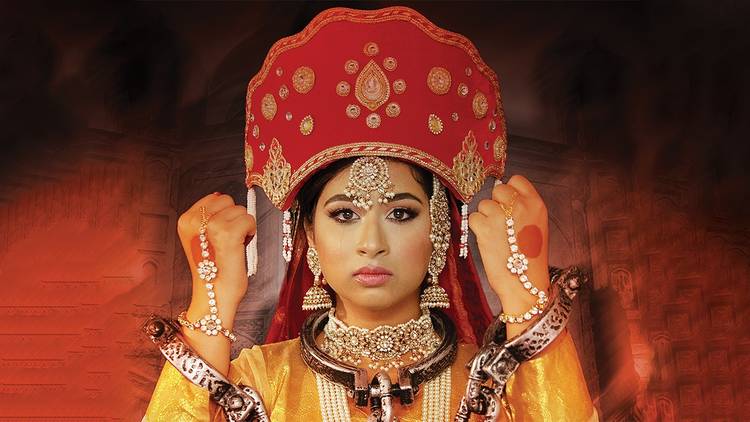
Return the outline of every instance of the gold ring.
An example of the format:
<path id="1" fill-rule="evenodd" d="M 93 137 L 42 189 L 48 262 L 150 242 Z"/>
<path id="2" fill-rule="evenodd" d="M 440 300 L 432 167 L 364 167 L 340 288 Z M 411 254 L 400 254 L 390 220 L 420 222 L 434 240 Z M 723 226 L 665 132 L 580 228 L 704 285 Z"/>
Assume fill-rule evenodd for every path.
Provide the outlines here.
<path id="1" fill-rule="evenodd" d="M 508 205 L 506 206 L 507 205 L 501 203 L 500 205 L 504 212 L 507 218 L 510 218 L 512 214 L 513 207 L 515 203 L 517 196 L 519 195 L 518 192 L 514 190 Z"/>

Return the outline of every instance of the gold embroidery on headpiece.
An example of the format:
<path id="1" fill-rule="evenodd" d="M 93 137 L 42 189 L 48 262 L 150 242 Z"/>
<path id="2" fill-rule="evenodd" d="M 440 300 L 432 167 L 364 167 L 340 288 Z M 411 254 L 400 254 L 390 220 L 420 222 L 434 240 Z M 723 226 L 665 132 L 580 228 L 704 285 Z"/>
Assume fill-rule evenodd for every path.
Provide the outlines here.
<path id="1" fill-rule="evenodd" d="M 428 118 L 428 128 L 433 135 L 439 135 L 443 130 L 443 122 L 438 116 L 434 114 L 430 114 Z"/>
<path id="2" fill-rule="evenodd" d="M 386 107 L 386 114 L 387 116 L 392 118 L 397 117 L 400 113 L 401 109 L 398 103 L 392 102 L 393 103 L 389 103 Z"/>
<path id="3" fill-rule="evenodd" d="M 393 57 L 386 57 L 383 61 L 383 66 L 386 70 L 390 71 L 394 71 L 396 69 L 397 65 L 397 60 Z"/>
<path id="4" fill-rule="evenodd" d="M 300 123 L 300 132 L 304 135 L 308 135 L 312 133 L 314 128 L 314 121 L 312 117 L 313 116 L 308 115 L 304 117 Z"/>
<path id="5" fill-rule="evenodd" d="M 504 169 L 507 156 L 507 142 L 502 136 L 498 136 L 494 141 L 493 150 L 494 159 L 501 164 L 501 173 L 504 173 Z"/>
<path id="6" fill-rule="evenodd" d="M 493 119 L 491 120 L 490 121 L 488 127 L 490 131 L 490 132 L 494 132 L 496 128 L 496 123 L 494 119 Z"/>
<path id="7" fill-rule="evenodd" d="M 385 74 L 377 64 L 371 60 L 363 69 L 357 78 L 356 82 L 355 95 L 360 103 L 372 111 L 374 111 L 388 100 L 390 93 L 390 89 L 388 80 Z"/>
<path id="8" fill-rule="evenodd" d="M 367 43 L 366 43 L 363 49 L 363 52 L 368 56 L 374 56 L 378 54 L 379 53 L 379 49 L 378 45 L 374 42 L 369 42 Z"/>
<path id="9" fill-rule="evenodd" d="M 406 88 L 406 82 L 402 79 L 398 79 L 393 82 L 393 89 L 396 94 L 402 94 L 405 92 Z"/>
<path id="10" fill-rule="evenodd" d="M 429 89 L 434 93 L 438 95 L 442 95 L 446 94 L 449 90 L 451 85 L 451 76 L 448 70 L 444 68 L 440 67 L 433 67 L 429 72 L 427 82 Z"/>
<path id="11" fill-rule="evenodd" d="M 468 94 L 469 90 L 468 86 L 464 83 L 460 83 L 457 89 L 457 92 L 460 97 L 466 97 Z"/>
<path id="12" fill-rule="evenodd" d="M 271 94 L 267 94 L 262 98 L 261 105 L 261 112 L 265 119 L 271 121 L 274 117 L 277 111 L 277 105 L 274 96 Z"/>
<path id="13" fill-rule="evenodd" d="M 366 118 L 366 122 L 367 126 L 373 129 L 377 128 L 380 126 L 381 122 L 381 118 L 379 114 L 375 113 L 370 113 Z"/>
<path id="14" fill-rule="evenodd" d="M 459 114 L 457 112 L 453 112 L 451 115 L 451 118 L 454 122 L 459 120 Z"/>
<path id="15" fill-rule="evenodd" d="M 279 75 L 279 77 L 283 75 L 283 69 L 281 67 L 277 67 L 275 72 L 278 77 Z"/>
<path id="16" fill-rule="evenodd" d="M 313 88 L 315 81 L 315 75 L 313 70 L 309 67 L 305 66 L 301 66 L 295 70 L 292 78 L 293 82 L 293 86 L 298 93 L 305 94 L 309 92 Z"/>
<path id="17" fill-rule="evenodd" d="M 259 130 L 260 130 L 258 125 L 257 124 L 253 126 L 252 133 L 253 137 L 257 139 L 258 137 L 259 139 Z"/>
<path id="18" fill-rule="evenodd" d="M 470 67 L 466 67 L 465 70 L 466 77 L 467 76 L 471 76 L 472 74 L 472 69 Z"/>
<path id="19" fill-rule="evenodd" d="M 359 68 L 359 64 L 356 60 L 350 59 L 345 62 L 345 64 L 344 68 L 346 73 L 349 74 L 353 74 L 357 72 Z"/>
<path id="20" fill-rule="evenodd" d="M 469 131 L 462 144 L 462 150 L 453 158 L 453 171 L 457 186 L 459 190 L 466 199 L 471 198 L 480 190 L 485 177 L 483 160 L 481 156 L 477 151 L 476 139 L 472 131 Z"/>
<path id="21" fill-rule="evenodd" d="M 350 92 L 350 84 L 345 81 L 341 81 L 337 84 L 336 91 L 339 96 L 347 96 Z"/>
<path id="22" fill-rule="evenodd" d="M 351 118 L 357 118 L 360 114 L 360 107 L 354 104 L 349 104 L 346 109 L 346 115 Z"/>
<path id="23" fill-rule="evenodd" d="M 481 92 L 477 91 L 474 96 L 472 103 L 472 106 L 474 114 L 477 119 L 480 119 L 486 116 L 488 109 L 488 101 L 486 96 Z"/>
<path id="24" fill-rule="evenodd" d="M 289 90 L 287 86 L 285 85 L 281 85 L 281 86 L 279 89 L 279 94 L 278 92 L 279 97 L 283 100 L 285 100 L 287 99 L 289 94 Z"/>
<path id="25" fill-rule="evenodd" d="M 351 167 L 349 177 L 349 181 L 345 188 L 344 192 L 347 197 L 351 199 L 353 204 L 357 207 L 365 209 L 369 209 L 374 203 L 372 199 L 371 192 L 379 192 L 378 203 L 382 204 L 386 203 L 395 196 L 386 161 L 379 157 L 361 157 L 354 161 Z"/>
<path id="26" fill-rule="evenodd" d="M 245 155 L 244 153 L 245 164 L 247 171 L 252 171 L 253 166 L 254 162 L 254 158 L 252 150 L 252 148 L 249 144 L 245 144 Z"/>
<path id="27" fill-rule="evenodd" d="M 290 112 L 286 112 L 285 117 L 287 121 L 291 121 L 293 118 L 293 114 Z"/>
<path id="28" fill-rule="evenodd" d="M 269 157 L 263 168 L 263 174 L 261 182 L 261 186 L 271 201 L 277 208 L 281 206 L 289 190 L 291 175 L 291 166 L 282 155 L 282 148 L 277 139 L 273 138 L 269 151 Z"/>

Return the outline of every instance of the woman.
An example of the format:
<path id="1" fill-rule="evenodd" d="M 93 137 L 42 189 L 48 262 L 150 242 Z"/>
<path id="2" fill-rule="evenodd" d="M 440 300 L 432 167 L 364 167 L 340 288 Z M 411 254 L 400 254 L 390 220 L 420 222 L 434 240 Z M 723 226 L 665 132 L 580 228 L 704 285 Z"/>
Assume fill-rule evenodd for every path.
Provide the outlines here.
<path id="1" fill-rule="evenodd" d="M 596 420 L 572 342 L 563 325 L 575 285 L 566 272 L 556 278 L 564 288 L 551 288 L 547 260 L 548 228 L 545 204 L 529 181 L 517 175 L 498 185 L 469 217 L 466 205 L 488 176 L 502 177 L 505 160 L 506 134 L 497 78 L 467 38 L 438 28 L 411 9 L 396 7 L 372 11 L 333 8 L 320 14 L 299 34 L 277 41 L 248 88 L 245 156 L 248 173 L 248 208 L 238 206 L 228 195 L 208 194 L 181 216 L 178 229 L 194 275 L 191 306 L 179 318 L 179 336 L 171 324 L 149 324 L 150 333 L 172 364 L 165 365 L 147 412 L 147 420 L 240 419 L 241 415 L 274 420 L 430 420 L 468 419 L 474 413 L 498 420 Z M 255 234 L 253 186 L 259 186 L 284 215 L 282 251 L 290 265 L 265 345 L 245 350 L 230 364 L 229 354 L 234 314 L 247 289 L 244 241 Z M 473 230 L 489 282 L 504 309 L 494 326 L 467 248 L 468 230 Z M 253 240 L 246 251 L 250 274 L 256 266 Z"/>

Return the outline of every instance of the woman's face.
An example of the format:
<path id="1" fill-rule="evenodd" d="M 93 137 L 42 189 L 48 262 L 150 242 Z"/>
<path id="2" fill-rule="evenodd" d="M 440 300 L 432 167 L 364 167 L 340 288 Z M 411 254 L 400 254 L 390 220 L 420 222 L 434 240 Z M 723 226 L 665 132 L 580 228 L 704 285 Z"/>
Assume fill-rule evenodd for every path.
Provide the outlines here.
<path id="1" fill-rule="evenodd" d="M 389 171 L 395 197 L 386 204 L 378 204 L 378 192 L 371 192 L 374 205 L 367 210 L 356 207 L 344 193 L 349 180 L 350 166 L 344 168 L 325 185 L 317 202 L 313 218 L 313 228 L 307 232 L 309 243 L 317 248 L 324 278 L 337 294 L 337 304 L 348 309 L 357 308 L 373 311 L 382 311 L 416 302 L 421 284 L 425 277 L 432 248 L 429 238 L 430 224 L 428 198 L 422 186 L 415 178 L 409 165 L 396 161 L 387 161 Z"/>

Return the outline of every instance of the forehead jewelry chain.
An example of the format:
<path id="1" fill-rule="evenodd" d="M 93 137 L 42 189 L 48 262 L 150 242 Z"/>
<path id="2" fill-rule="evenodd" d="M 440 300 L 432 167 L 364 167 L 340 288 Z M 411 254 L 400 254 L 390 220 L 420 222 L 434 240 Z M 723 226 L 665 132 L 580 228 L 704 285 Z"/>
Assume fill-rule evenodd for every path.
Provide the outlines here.
<path id="1" fill-rule="evenodd" d="M 391 181 L 386 160 L 379 157 L 361 157 L 354 161 L 350 169 L 349 180 L 344 191 L 345 195 L 350 198 L 355 206 L 367 210 L 374 204 L 371 193 L 377 191 L 380 195 L 378 201 L 380 203 L 386 203 L 396 195 L 393 191 L 394 184 Z"/>
<path id="2" fill-rule="evenodd" d="M 547 294 L 542 290 L 536 288 L 526 274 L 529 262 L 526 256 L 521 252 L 517 243 L 514 220 L 512 216 L 513 208 L 518 195 L 518 191 L 514 191 L 510 201 L 508 205 L 500 204 L 503 210 L 505 215 L 508 239 L 511 254 L 508 259 L 507 267 L 511 273 L 515 274 L 524 288 L 533 296 L 537 298 L 536 302 L 525 314 L 512 315 L 501 313 L 499 318 L 502 322 L 509 323 L 522 323 L 528 321 L 543 310 L 548 300 Z"/>

